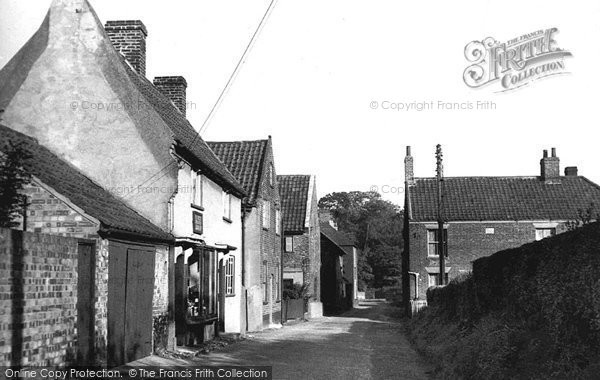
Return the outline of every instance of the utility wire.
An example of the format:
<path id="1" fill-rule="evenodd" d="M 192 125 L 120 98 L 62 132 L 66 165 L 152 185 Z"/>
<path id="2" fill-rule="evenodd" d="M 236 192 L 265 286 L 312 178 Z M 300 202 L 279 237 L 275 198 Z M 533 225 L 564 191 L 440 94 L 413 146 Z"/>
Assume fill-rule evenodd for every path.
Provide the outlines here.
<path id="1" fill-rule="evenodd" d="M 248 43 L 245 48 L 233 71 L 229 77 L 225 85 L 204 121 L 201 127 L 191 142 L 188 148 L 192 152 L 199 136 L 207 127 L 209 122 L 229 89 L 238 73 L 252 49 L 257 38 L 265 23 L 269 17 L 276 4 L 277 0 L 271 0 L 270 4 L 261 19 L 249 42 Z M 150 186 L 165 176 L 164 174 L 157 178 L 154 178 L 164 171 L 171 167 L 173 163 L 170 163 L 155 174 L 150 177 L 140 185 L 137 187 L 147 184 Z"/>
<path id="2" fill-rule="evenodd" d="M 234 69 L 216 101 L 206 118 L 201 127 L 198 133 L 202 133 L 207 128 L 208 124 L 212 117 L 215 111 L 221 103 L 224 96 L 231 86 L 241 67 L 245 61 L 247 56 L 252 49 L 255 41 L 261 30 L 265 22 L 268 18 L 277 1 L 278 0 L 271 0 L 271 1 L 259 24 L 247 45 L 237 64 Z"/>

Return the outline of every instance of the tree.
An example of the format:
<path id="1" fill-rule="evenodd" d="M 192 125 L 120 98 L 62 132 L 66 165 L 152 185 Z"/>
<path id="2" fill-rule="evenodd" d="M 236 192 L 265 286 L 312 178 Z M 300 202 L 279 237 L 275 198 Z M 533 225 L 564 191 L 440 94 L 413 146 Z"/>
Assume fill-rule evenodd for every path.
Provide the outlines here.
<path id="1" fill-rule="evenodd" d="M 578 215 L 575 220 L 567 221 L 565 224 L 568 230 L 571 231 L 584 225 L 586 225 L 596 221 L 600 220 L 600 212 L 596 209 L 596 205 L 592 202 L 585 210 L 581 208 L 577 210 Z"/>
<path id="2" fill-rule="evenodd" d="M 0 152 L 0 227 L 8 228 L 12 228 L 19 225 L 18 218 L 22 215 L 27 199 L 22 193 L 23 186 L 31 181 L 31 176 L 24 167 L 26 160 L 31 159 L 31 155 L 22 143 L 15 143 L 8 141 L 5 146 L 4 153 Z"/>
<path id="3" fill-rule="evenodd" d="M 403 222 L 402 213 L 399 207 L 388 201 L 383 200 L 378 192 L 367 192 L 354 191 L 350 192 L 337 192 L 326 195 L 319 202 L 319 208 L 330 210 L 333 217 L 338 225 L 340 231 L 353 233 L 362 252 L 358 260 L 358 270 L 359 288 L 364 289 L 365 287 L 376 288 L 398 285 L 400 278 L 401 271 L 402 231 Z"/>

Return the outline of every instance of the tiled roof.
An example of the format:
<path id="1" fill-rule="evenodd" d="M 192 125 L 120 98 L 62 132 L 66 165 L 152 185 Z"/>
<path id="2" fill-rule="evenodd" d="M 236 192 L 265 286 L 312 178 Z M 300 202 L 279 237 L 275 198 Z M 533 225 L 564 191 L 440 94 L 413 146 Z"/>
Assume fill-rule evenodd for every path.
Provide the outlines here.
<path id="1" fill-rule="evenodd" d="M 209 177 L 213 177 L 219 184 L 241 195 L 246 195 L 242 186 L 219 159 L 185 117 L 166 96 L 161 93 L 148 79 L 134 71 L 125 61 L 123 57 L 123 63 L 130 78 L 142 94 L 172 131 L 175 139 L 184 149 L 192 154 L 197 160 L 196 164 L 206 171 Z"/>
<path id="2" fill-rule="evenodd" d="M 285 232 L 304 232 L 310 183 L 311 175 L 278 175 L 277 178 L 279 184 L 279 188 L 282 206 L 283 218 L 283 228 Z"/>
<path id="3" fill-rule="evenodd" d="M 348 234 L 339 231 L 335 229 L 327 222 L 321 222 L 320 225 L 320 230 L 321 234 L 325 236 L 332 242 L 340 247 L 351 246 L 356 246 L 356 245 L 352 237 Z"/>
<path id="4" fill-rule="evenodd" d="M 555 183 L 547 183 L 538 177 L 450 177 L 444 179 L 443 219 L 447 221 L 485 221 L 548 220 L 571 220 L 577 218 L 579 209 L 586 210 L 593 202 L 596 206 L 596 210 L 600 212 L 600 187 L 582 176 L 563 176 Z M 437 221 L 437 183 L 435 178 L 415 178 L 415 186 L 410 187 L 412 219 L 416 221 Z"/>
<path id="5" fill-rule="evenodd" d="M 162 241 L 172 241 L 173 237 L 156 226 L 97 184 L 84 175 L 78 170 L 55 155 L 49 150 L 41 145 L 34 139 L 0 124 L 0 149 L 4 152 L 9 141 L 15 143 L 22 143 L 32 156 L 25 164 L 26 169 L 33 175 L 68 199 L 75 205 L 82 209 L 85 213 L 101 221 L 101 231 L 108 232 L 119 232 Z"/>
<path id="6" fill-rule="evenodd" d="M 269 140 L 258 140 L 254 141 L 213 142 L 207 142 L 208 145 L 222 162 L 226 165 L 229 170 L 237 179 L 242 185 L 247 194 L 245 201 L 247 204 L 254 205 L 256 201 L 260 187 L 264 159 L 266 155 Z"/>

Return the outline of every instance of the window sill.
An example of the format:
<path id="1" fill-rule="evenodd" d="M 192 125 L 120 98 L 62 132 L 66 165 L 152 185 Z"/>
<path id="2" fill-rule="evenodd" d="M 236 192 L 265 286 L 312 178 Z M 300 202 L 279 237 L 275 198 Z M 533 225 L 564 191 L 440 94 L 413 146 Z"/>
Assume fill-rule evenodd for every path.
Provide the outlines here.
<path id="1" fill-rule="evenodd" d="M 268 302 L 263 302 L 263 305 L 267 305 L 270 303 Z"/>
<path id="2" fill-rule="evenodd" d="M 270 230 L 269 229 L 268 227 L 264 227 L 263 225 L 262 229 L 266 231 Z"/>
<path id="3" fill-rule="evenodd" d="M 226 298 L 233 297 L 235 297 L 235 294 L 226 294 Z"/>
<path id="4" fill-rule="evenodd" d="M 226 222 L 231 224 L 233 221 L 231 219 L 224 216 L 223 215 L 223 220 Z"/>
<path id="5" fill-rule="evenodd" d="M 193 203 L 191 203 L 190 206 L 195 209 L 202 211 L 204 211 L 205 210 L 203 206 L 197 205 Z"/>

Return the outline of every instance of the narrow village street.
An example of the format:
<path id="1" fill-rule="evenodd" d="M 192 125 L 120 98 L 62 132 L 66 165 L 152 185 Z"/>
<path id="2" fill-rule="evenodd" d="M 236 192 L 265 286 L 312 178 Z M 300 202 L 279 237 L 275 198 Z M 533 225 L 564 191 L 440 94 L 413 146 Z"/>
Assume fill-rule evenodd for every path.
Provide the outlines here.
<path id="1" fill-rule="evenodd" d="M 412 349 L 403 333 L 398 317 L 400 310 L 383 301 L 364 301 L 357 308 L 335 317 L 324 317 L 313 321 L 288 325 L 281 329 L 274 329 L 250 335 L 246 340 L 231 345 L 219 351 L 187 361 L 181 360 L 172 361 L 152 356 L 135 362 L 134 366 L 143 365 L 273 365 L 273 379 L 427 379 L 426 367 L 416 352 Z"/>

